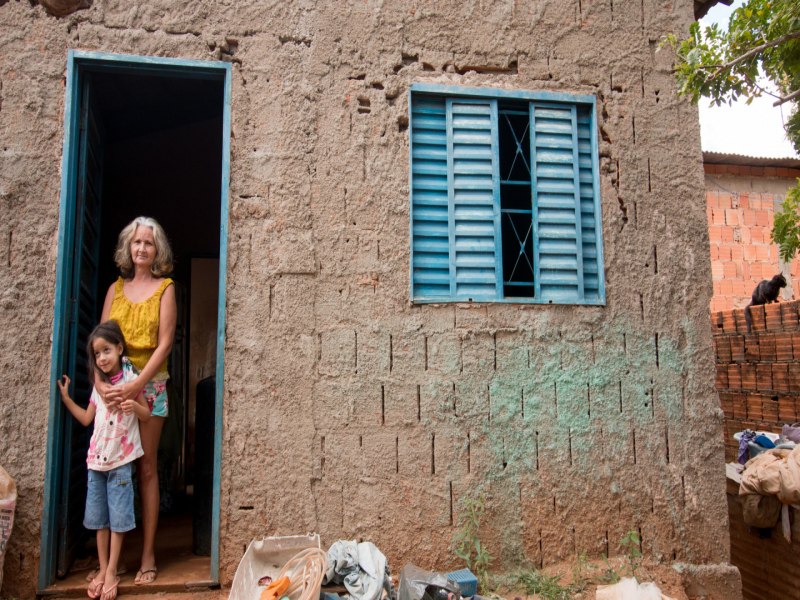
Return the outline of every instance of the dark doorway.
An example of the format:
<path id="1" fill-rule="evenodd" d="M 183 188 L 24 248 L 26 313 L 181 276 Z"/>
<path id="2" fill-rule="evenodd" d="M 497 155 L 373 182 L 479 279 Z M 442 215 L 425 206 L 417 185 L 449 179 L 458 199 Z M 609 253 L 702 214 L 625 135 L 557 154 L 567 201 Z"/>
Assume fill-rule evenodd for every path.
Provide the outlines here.
<path id="1" fill-rule="evenodd" d="M 214 411 L 206 406 L 198 414 L 195 390 L 201 379 L 217 374 L 216 329 L 221 234 L 221 199 L 226 180 L 223 176 L 224 160 L 225 77 L 194 77 L 179 69 L 123 69 L 102 67 L 85 69 L 72 83 L 80 88 L 74 95 L 76 118 L 74 176 L 66 197 L 75 203 L 60 226 L 67 229 L 59 263 L 64 271 L 60 288 L 71 287 L 72 291 L 57 290 L 56 323 L 62 310 L 63 334 L 55 337 L 54 368 L 68 372 L 75 382 L 76 400 L 85 405 L 91 387 L 82 368 L 82 351 L 88 331 L 99 321 L 103 297 L 118 274 L 113 258 L 118 232 L 140 214 L 157 219 L 167 232 L 175 257 L 174 281 L 178 303 L 178 324 L 170 365 L 170 413 L 163 430 L 159 455 L 159 476 L 162 499 L 156 550 L 161 579 L 179 580 L 181 556 L 190 567 L 182 569 L 189 580 L 198 580 L 198 564 L 205 564 L 200 580 L 213 581 L 216 571 L 208 557 L 212 552 L 213 445 L 215 436 Z M 81 567 L 92 563 L 93 537 L 81 527 L 85 497 L 85 456 L 89 435 L 67 414 L 58 410 L 57 430 L 48 458 L 49 510 L 57 510 L 54 531 L 43 528 L 43 551 L 50 553 L 43 557 L 40 585 L 53 582 L 52 575 L 64 579 L 58 586 L 82 579 Z M 137 571 L 140 541 L 134 533 L 126 539 L 123 562 L 129 573 Z M 206 380 L 202 402 L 214 404 L 215 400 Z M 196 426 L 204 432 L 199 449 L 194 443 Z M 62 473 L 53 476 L 56 464 Z"/>

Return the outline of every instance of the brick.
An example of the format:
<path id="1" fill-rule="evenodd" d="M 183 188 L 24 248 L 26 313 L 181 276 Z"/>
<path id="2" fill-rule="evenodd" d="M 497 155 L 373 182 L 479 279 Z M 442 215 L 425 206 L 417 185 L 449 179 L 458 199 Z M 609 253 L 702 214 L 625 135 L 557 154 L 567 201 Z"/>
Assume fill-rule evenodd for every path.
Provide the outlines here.
<path id="1" fill-rule="evenodd" d="M 717 362 L 725 364 L 731 362 L 731 347 L 730 338 L 727 336 L 717 336 L 713 338 Z"/>
<path id="2" fill-rule="evenodd" d="M 750 363 L 744 363 L 740 365 L 732 365 L 729 367 L 728 376 L 730 389 L 734 389 L 734 379 L 732 379 L 732 372 L 729 368 L 732 367 L 740 366 L 740 380 L 739 389 L 756 391 L 756 369 L 754 364 Z M 735 377 L 735 371 L 733 373 Z"/>
<path id="3" fill-rule="evenodd" d="M 760 358 L 759 339 L 757 335 L 753 334 L 745 336 L 745 360 L 749 362 L 759 362 Z"/>
<path id="4" fill-rule="evenodd" d="M 747 419 L 747 395 L 742 393 L 731 393 L 732 401 L 733 418 L 742 419 Z"/>
<path id="5" fill-rule="evenodd" d="M 788 369 L 789 387 L 789 392 L 800 392 L 800 363 L 789 363 Z"/>
<path id="6" fill-rule="evenodd" d="M 777 421 L 778 417 L 778 403 L 777 396 L 765 396 L 762 405 L 762 419 L 765 421 Z"/>
<path id="7" fill-rule="evenodd" d="M 734 242 L 734 228 L 727 226 L 721 226 L 720 229 L 721 238 L 721 242 L 725 243 L 729 243 L 729 244 Z"/>
<path id="8" fill-rule="evenodd" d="M 722 263 L 722 273 L 725 279 L 735 279 L 739 276 L 737 266 L 737 264 L 731 261 L 727 261 L 729 262 Z M 712 277 L 714 274 L 714 265 L 712 265 Z"/>
<path id="9" fill-rule="evenodd" d="M 744 225 L 749 227 L 751 226 L 755 226 L 757 222 L 756 211 L 751 208 L 747 209 L 742 209 L 742 220 Z"/>
<path id="10" fill-rule="evenodd" d="M 781 305 L 778 303 L 773 303 L 765 306 L 765 311 L 766 329 L 769 331 L 776 331 L 781 330 L 782 326 L 781 319 Z"/>
<path id="11" fill-rule="evenodd" d="M 726 277 L 724 271 L 724 265 L 716 260 L 714 263 L 713 261 L 711 266 L 712 274 L 712 280 L 717 281 L 721 280 Z"/>
<path id="12" fill-rule="evenodd" d="M 790 333 L 781 332 L 774 334 L 776 353 L 776 361 L 788 362 L 793 359 L 793 351 L 792 334 Z"/>
<path id="13" fill-rule="evenodd" d="M 741 211 L 737 209 L 725 209 L 724 213 L 725 219 L 725 223 L 728 225 L 735 226 L 740 224 L 741 215 Z"/>
<path id="14" fill-rule="evenodd" d="M 750 202 L 749 195 L 746 193 L 742 193 L 739 197 L 739 208 L 744 209 L 750 208 Z"/>
<path id="15" fill-rule="evenodd" d="M 722 311 L 712 311 L 710 316 L 712 331 L 714 335 L 716 335 L 721 332 L 723 326 L 722 319 Z"/>
<path id="16" fill-rule="evenodd" d="M 751 318 L 752 327 L 751 331 L 764 331 L 766 328 L 765 314 L 763 305 L 756 305 L 743 310 L 749 310 Z"/>
<path id="17" fill-rule="evenodd" d="M 745 359 L 745 336 L 741 335 L 730 336 L 731 358 L 732 362 L 743 362 Z"/>
<path id="18" fill-rule="evenodd" d="M 728 389 L 735 390 L 740 390 L 743 386 L 743 370 L 746 365 L 733 364 L 727 366 L 727 377 L 726 377 Z M 753 370 L 752 384 L 755 385 L 755 375 Z"/>
<path id="19" fill-rule="evenodd" d="M 756 366 L 756 388 L 760 391 L 768 391 L 773 389 L 772 372 L 772 365 L 768 363 L 758 363 Z"/>
<path id="20" fill-rule="evenodd" d="M 782 422 L 792 423 L 796 422 L 797 418 L 795 399 L 793 396 L 785 396 L 781 395 L 778 400 L 778 420 Z"/>
<path id="21" fill-rule="evenodd" d="M 789 392 L 788 363 L 773 363 L 772 368 L 772 383 L 774 391 L 785 392 Z"/>
<path id="22" fill-rule="evenodd" d="M 800 332 L 793 332 L 791 335 L 792 342 L 793 356 L 800 357 Z"/>
<path id="23" fill-rule="evenodd" d="M 734 310 L 722 311 L 721 316 L 722 328 L 723 332 L 728 333 L 737 333 L 737 323 Z"/>
<path id="24" fill-rule="evenodd" d="M 721 390 L 728 389 L 728 365 L 718 365 L 716 372 L 716 379 L 715 386 L 717 390 Z M 788 378 L 787 381 L 788 384 Z"/>
<path id="25" fill-rule="evenodd" d="M 733 393 L 729 392 L 720 392 L 719 395 L 720 406 L 723 412 L 726 419 L 733 419 Z"/>
<path id="26" fill-rule="evenodd" d="M 751 393 L 746 395 L 747 418 L 759 420 L 763 418 L 763 405 L 765 396 L 761 394 L 755 394 Z"/>
<path id="27" fill-rule="evenodd" d="M 760 361 L 765 362 L 774 362 L 776 359 L 776 348 L 774 334 L 759 334 L 759 339 Z"/>
<path id="28" fill-rule="evenodd" d="M 796 329 L 800 324 L 800 317 L 798 313 L 798 306 L 800 302 L 793 302 L 781 303 L 781 313 L 782 323 L 784 330 L 789 329 Z"/>
<path id="29" fill-rule="evenodd" d="M 748 333 L 744 312 L 744 309 L 737 309 L 733 311 L 733 315 L 735 320 L 735 324 L 736 328 L 734 332 L 738 331 L 740 333 Z"/>

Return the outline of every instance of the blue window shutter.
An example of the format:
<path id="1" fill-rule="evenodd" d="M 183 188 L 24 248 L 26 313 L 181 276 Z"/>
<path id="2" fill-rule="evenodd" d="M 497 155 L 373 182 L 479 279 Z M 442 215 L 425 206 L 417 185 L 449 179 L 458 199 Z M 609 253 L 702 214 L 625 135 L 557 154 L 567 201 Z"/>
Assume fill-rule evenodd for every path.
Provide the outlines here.
<path id="1" fill-rule="evenodd" d="M 540 102 L 532 102 L 530 106 L 532 170 L 535 296 L 542 300 L 560 303 L 582 302 L 584 298 L 582 215 L 577 112 L 575 105 Z"/>
<path id="2" fill-rule="evenodd" d="M 446 299 L 450 297 L 450 240 L 448 210 L 448 150 L 446 126 L 446 100 L 441 97 L 412 96 L 411 118 L 411 199 L 412 273 L 412 299 Z"/>
<path id="3" fill-rule="evenodd" d="M 592 140 L 594 107 L 589 105 L 580 105 L 577 112 L 578 122 L 578 132 L 581 220 L 584 284 L 585 300 L 602 301 L 604 297 L 600 210 L 596 151 Z"/>
<path id="4" fill-rule="evenodd" d="M 493 100 L 450 98 L 447 102 L 447 142 L 449 215 L 450 231 L 451 297 L 464 300 L 494 300 L 502 298 L 502 281 L 500 247 L 499 165 L 498 152 L 497 102 Z"/>

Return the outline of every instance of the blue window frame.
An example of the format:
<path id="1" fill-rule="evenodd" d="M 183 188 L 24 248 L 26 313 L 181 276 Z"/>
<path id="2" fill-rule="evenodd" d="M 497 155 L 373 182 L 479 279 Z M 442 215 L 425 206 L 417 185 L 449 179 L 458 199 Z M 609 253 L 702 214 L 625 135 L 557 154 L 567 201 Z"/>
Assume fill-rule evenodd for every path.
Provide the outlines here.
<path id="1" fill-rule="evenodd" d="M 411 292 L 414 303 L 455 301 L 584 304 L 605 304 L 598 160 L 594 96 L 413 84 L 410 92 L 411 254 Z"/>

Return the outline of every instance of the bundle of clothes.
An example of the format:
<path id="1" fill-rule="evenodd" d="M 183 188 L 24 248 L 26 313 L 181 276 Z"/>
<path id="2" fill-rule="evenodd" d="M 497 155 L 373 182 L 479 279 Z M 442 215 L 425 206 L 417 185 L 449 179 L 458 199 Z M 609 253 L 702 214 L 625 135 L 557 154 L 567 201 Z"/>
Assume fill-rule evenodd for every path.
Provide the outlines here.
<path id="1" fill-rule="evenodd" d="M 800 505 L 800 443 L 793 448 L 773 448 L 759 454 L 745 463 L 739 490 L 739 494 L 742 499 L 744 522 L 748 525 L 759 528 L 773 528 L 783 514 L 784 525 L 783 530 L 788 542 L 791 541 L 790 534 L 788 509 L 789 505 Z"/>

